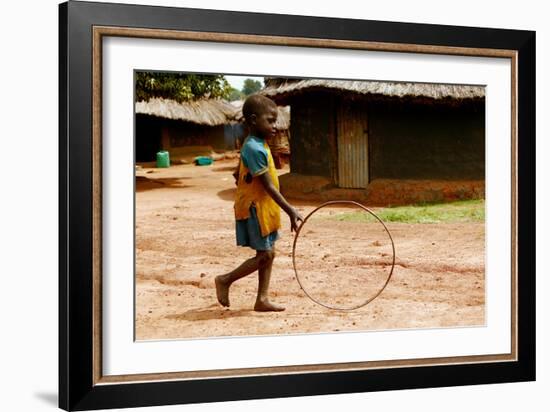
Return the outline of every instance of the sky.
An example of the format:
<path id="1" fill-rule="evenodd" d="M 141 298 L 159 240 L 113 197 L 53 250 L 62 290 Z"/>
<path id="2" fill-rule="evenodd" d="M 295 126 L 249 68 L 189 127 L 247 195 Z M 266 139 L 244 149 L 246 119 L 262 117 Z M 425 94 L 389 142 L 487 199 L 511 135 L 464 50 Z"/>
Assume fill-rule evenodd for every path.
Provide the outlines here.
<path id="1" fill-rule="evenodd" d="M 260 81 L 261 85 L 264 86 L 263 77 L 246 76 L 239 76 L 225 75 L 225 77 L 232 87 L 233 87 L 238 90 L 241 90 L 243 86 L 245 79 L 249 78 L 255 80 Z"/>

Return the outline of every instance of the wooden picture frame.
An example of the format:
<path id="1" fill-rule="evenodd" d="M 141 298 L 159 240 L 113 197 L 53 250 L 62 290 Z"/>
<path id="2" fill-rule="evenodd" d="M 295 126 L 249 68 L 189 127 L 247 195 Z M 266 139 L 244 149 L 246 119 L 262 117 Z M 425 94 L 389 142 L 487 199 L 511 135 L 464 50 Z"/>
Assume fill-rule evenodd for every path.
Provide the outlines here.
<path id="1" fill-rule="evenodd" d="M 82 410 L 328 394 L 524 381 L 535 380 L 535 32 L 525 31 L 296 16 L 69 1 L 59 6 L 59 206 L 59 406 L 66 410 Z M 104 376 L 102 372 L 102 275 L 101 270 L 102 248 L 102 181 L 109 178 L 101 172 L 102 88 L 102 40 L 105 36 L 305 47 L 491 57 L 510 59 L 512 70 L 512 103 L 509 120 L 512 133 L 511 180 L 511 291 L 511 353 L 503 354 L 411 360 L 395 360 L 344 364 L 298 365 L 202 371 L 188 371 L 132 375 Z"/>

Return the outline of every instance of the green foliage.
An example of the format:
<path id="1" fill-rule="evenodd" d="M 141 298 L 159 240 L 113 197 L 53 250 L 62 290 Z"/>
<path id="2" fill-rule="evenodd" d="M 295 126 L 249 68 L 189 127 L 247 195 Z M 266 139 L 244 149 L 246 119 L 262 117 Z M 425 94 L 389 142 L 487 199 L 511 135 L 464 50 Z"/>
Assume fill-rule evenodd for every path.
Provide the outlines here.
<path id="1" fill-rule="evenodd" d="M 242 93 L 246 96 L 250 95 L 259 91 L 262 89 L 262 83 L 259 81 L 247 78 L 244 82 L 243 84 Z"/>
<path id="2" fill-rule="evenodd" d="M 219 98 L 227 98 L 231 91 L 231 87 L 223 75 L 206 75 L 152 72 L 138 72 L 136 76 L 136 101 L 147 101 L 154 97 L 170 99 L 181 102 L 197 99 L 202 97 Z"/>
<path id="3" fill-rule="evenodd" d="M 242 92 L 232 87 L 229 94 L 228 99 L 230 101 L 243 100 L 245 96 L 244 95 Z"/>
<path id="4" fill-rule="evenodd" d="M 388 222 L 417 223 L 448 223 L 483 222 L 485 219 L 485 200 L 467 200 L 445 203 L 427 203 L 408 206 L 403 206 L 384 208 L 374 211 L 383 221 Z M 330 217 L 330 219 L 342 221 L 363 222 L 374 222 L 375 218 L 370 214 L 363 212 L 346 212 Z"/>

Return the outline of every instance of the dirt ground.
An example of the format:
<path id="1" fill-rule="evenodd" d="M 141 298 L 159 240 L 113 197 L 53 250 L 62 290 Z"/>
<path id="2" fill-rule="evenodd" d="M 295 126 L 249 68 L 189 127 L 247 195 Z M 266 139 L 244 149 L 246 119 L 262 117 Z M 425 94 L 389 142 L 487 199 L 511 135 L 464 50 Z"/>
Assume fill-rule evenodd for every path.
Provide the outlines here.
<path id="1" fill-rule="evenodd" d="M 235 187 L 231 174 L 238 160 L 220 160 L 209 166 L 179 165 L 166 169 L 142 168 L 136 171 L 136 339 L 174 339 L 222 336 L 286 334 L 390 329 L 471 326 L 485 324 L 485 236 L 484 223 L 420 224 L 386 223 L 395 243 L 395 266 L 388 284 L 378 297 L 359 309 L 342 311 L 325 308 L 307 297 L 296 278 L 292 260 L 293 238 L 286 215 L 282 212 L 281 238 L 277 243 L 270 292 L 272 302 L 285 306 L 285 312 L 261 313 L 252 311 L 257 289 L 257 273 L 235 282 L 230 291 L 231 308 L 223 308 L 216 301 L 214 277 L 228 272 L 254 254 L 253 250 L 235 246 L 233 203 Z M 389 237 L 380 224 L 337 221 L 336 217 L 350 208 L 322 208 L 303 228 L 296 249 L 296 266 L 301 283 L 312 298 L 324 304 L 340 307 L 357 306 L 376 295 L 388 278 L 393 254 Z M 291 201 L 304 217 L 320 202 Z"/>

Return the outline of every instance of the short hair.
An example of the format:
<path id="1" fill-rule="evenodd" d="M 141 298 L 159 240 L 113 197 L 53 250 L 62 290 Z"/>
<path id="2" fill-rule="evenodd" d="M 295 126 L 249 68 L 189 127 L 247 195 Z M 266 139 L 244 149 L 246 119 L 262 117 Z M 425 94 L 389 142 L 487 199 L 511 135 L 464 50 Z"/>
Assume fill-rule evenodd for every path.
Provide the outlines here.
<path id="1" fill-rule="evenodd" d="M 276 104 L 274 101 L 263 95 L 255 93 L 249 96 L 245 101 L 242 108 L 243 117 L 247 122 L 253 114 L 259 115 L 259 114 L 264 112 L 268 108 L 272 107 L 276 109 Z"/>

